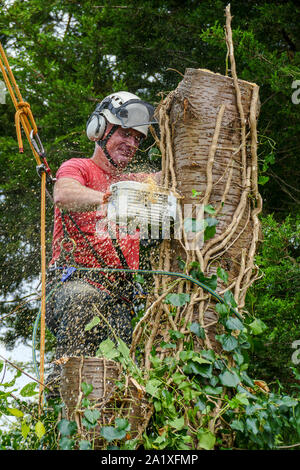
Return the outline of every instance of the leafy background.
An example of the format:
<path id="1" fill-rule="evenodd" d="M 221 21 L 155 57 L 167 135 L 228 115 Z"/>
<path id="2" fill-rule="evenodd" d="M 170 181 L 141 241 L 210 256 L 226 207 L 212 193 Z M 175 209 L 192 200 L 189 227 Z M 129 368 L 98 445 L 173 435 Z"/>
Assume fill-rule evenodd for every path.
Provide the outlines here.
<path id="1" fill-rule="evenodd" d="M 0 40 L 5 50 L 24 99 L 30 103 L 53 174 L 62 162 L 68 158 L 90 156 L 93 149 L 85 134 L 85 124 L 97 102 L 112 91 L 128 90 L 155 104 L 178 84 L 187 67 L 206 68 L 224 75 L 225 69 L 224 10 L 228 2 L 219 1 L 130 0 L 96 1 L 56 0 L 1 0 L 0 5 Z M 298 159 L 300 143 L 299 105 L 292 102 L 293 82 L 300 79 L 300 26 L 298 1 L 257 2 L 249 0 L 231 2 L 233 36 L 238 77 L 260 85 L 261 110 L 259 120 L 259 180 L 264 206 L 261 218 L 264 238 L 257 255 L 257 262 L 264 276 L 248 291 L 247 302 L 250 317 L 260 319 L 264 325 L 255 338 L 248 353 L 251 371 L 278 387 L 291 391 L 295 384 L 292 343 L 300 339 L 299 316 L 299 174 Z M 28 286 L 35 286 L 40 273 L 40 183 L 30 149 L 24 138 L 24 154 L 19 154 L 14 123 L 14 107 L 8 95 L 5 104 L 0 104 L 0 213 L 1 217 L 0 276 L 1 297 L 11 302 L 1 304 L 3 318 L 0 332 L 7 348 L 13 350 L 17 341 L 30 342 L 37 306 L 33 303 L 25 304 L 13 315 L 7 315 L 19 305 Z M 156 169 L 159 165 L 142 150 L 134 164 L 137 169 Z M 47 203 L 47 253 L 50 258 L 53 207 Z M 53 345 L 49 336 L 46 348 L 51 351 Z"/>

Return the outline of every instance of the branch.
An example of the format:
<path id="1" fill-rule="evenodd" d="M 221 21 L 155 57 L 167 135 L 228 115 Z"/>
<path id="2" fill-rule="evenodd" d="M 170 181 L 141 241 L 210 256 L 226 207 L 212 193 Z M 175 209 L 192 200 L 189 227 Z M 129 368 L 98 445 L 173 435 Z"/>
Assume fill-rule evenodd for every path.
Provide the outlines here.
<path id="1" fill-rule="evenodd" d="M 1 355 L 0 354 L 0 358 L 1 358 L 10 365 L 18 370 L 23 374 L 30 378 L 32 380 L 38 383 L 44 387 L 48 389 L 50 388 L 48 387 L 44 384 L 26 372 L 24 371 L 13 363 L 9 361 L 9 360 L 5 358 Z"/>

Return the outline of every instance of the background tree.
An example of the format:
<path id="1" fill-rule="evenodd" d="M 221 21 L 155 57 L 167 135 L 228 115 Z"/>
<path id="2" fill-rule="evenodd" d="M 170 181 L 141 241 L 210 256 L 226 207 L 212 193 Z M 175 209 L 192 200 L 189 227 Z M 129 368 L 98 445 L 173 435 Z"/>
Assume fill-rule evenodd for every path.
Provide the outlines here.
<path id="1" fill-rule="evenodd" d="M 39 133 L 47 152 L 47 158 L 54 173 L 62 162 L 68 158 L 90 156 L 94 148 L 85 135 L 85 124 L 96 103 L 113 90 L 127 89 L 154 103 L 158 103 L 163 95 L 176 87 L 187 67 L 204 68 L 224 74 L 226 70 L 226 46 L 224 36 L 224 9 L 228 2 L 220 1 L 131 0 L 103 1 L 98 5 L 89 0 L 78 1 L 2 0 L 0 4 L 0 40 L 6 52 L 25 101 L 29 102 L 39 128 Z M 299 106 L 292 98 L 292 84 L 300 78 L 299 6 L 296 1 L 257 2 L 248 0 L 243 2 L 231 1 L 233 36 L 238 77 L 255 82 L 260 86 L 261 109 L 259 121 L 259 142 L 260 188 L 264 202 L 265 229 L 273 231 L 274 237 L 266 236 L 259 260 L 266 276 L 254 287 L 248 303 L 251 314 L 262 318 L 268 327 L 267 336 L 278 326 L 273 338 L 281 341 L 283 325 L 289 333 L 284 340 L 286 345 L 300 337 L 295 296 L 295 277 L 299 275 L 295 264 L 299 258 L 299 244 L 296 240 L 299 191 L 297 161 L 299 149 Z M 14 123 L 14 108 L 8 95 L 5 104 L 0 105 L 0 147 L 1 233 L 0 262 L 2 267 L 0 279 L 2 296 L 13 296 L 17 306 L 26 286 L 38 278 L 40 266 L 39 227 L 40 184 L 29 147 L 25 142 L 24 155 L 18 152 Z M 30 338 L 36 308 L 26 306 L 18 314 L 6 317 L 6 341 L 12 348 L 16 338 Z M 47 213 L 47 245 L 50 258 L 53 208 L 48 202 Z M 135 164 L 139 167 L 156 168 L 158 164 L 149 160 L 147 152 L 141 151 Z M 276 259 L 276 237 L 277 233 L 283 259 Z M 289 240 L 281 236 L 283 227 L 292 227 Z M 13 304 L 3 304 L 2 312 L 6 314 Z M 286 349 L 286 361 L 291 355 L 293 350 Z M 286 282 L 279 285 L 278 280 L 284 277 Z M 144 150 L 150 145 L 149 141 L 144 143 Z"/>

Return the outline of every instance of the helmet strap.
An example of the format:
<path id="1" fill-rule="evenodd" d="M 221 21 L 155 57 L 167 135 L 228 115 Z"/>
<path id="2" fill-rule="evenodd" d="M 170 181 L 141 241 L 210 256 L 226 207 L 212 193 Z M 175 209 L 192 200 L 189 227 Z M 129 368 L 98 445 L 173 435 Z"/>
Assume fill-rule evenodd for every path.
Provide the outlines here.
<path id="1" fill-rule="evenodd" d="M 119 126 L 114 124 L 112 128 L 105 138 L 101 140 L 101 139 L 97 141 L 97 143 L 102 149 L 106 157 L 111 164 L 116 168 L 119 166 L 113 161 L 113 160 L 108 151 L 106 146 L 108 141 L 113 134 L 118 128 Z"/>

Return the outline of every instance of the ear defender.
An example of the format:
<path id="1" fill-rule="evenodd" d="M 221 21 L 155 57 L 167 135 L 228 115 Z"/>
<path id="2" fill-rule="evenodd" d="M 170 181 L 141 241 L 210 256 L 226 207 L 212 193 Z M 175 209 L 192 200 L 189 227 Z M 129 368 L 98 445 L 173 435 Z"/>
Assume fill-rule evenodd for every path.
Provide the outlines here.
<path id="1" fill-rule="evenodd" d="M 107 122 L 106 118 L 101 114 L 100 105 L 98 105 L 93 113 L 90 117 L 87 123 L 86 128 L 87 137 L 92 141 L 97 141 L 101 139 L 105 133 Z"/>

